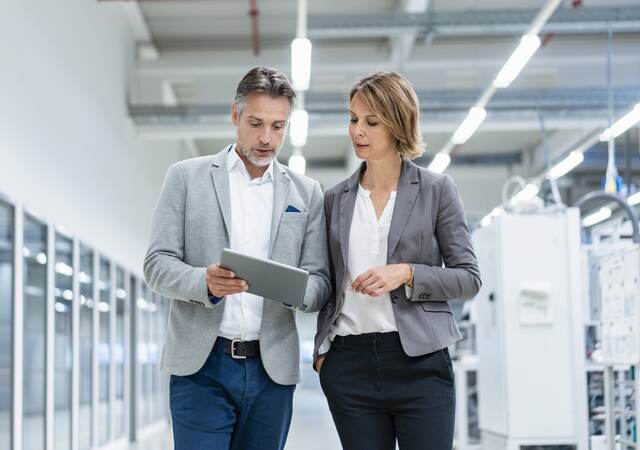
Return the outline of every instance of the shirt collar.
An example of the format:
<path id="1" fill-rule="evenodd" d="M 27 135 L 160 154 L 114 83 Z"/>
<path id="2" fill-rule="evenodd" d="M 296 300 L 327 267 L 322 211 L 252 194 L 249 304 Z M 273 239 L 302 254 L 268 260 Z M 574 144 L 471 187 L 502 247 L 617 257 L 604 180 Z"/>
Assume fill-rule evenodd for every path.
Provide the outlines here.
<path id="1" fill-rule="evenodd" d="M 248 174 L 245 164 L 239 156 L 236 150 L 236 144 L 234 144 L 228 152 L 226 161 L 227 171 L 230 172 L 237 167 L 242 171 Z M 272 160 L 269 165 L 267 169 L 261 178 L 255 179 L 263 182 L 269 180 L 273 180 L 274 161 Z"/>

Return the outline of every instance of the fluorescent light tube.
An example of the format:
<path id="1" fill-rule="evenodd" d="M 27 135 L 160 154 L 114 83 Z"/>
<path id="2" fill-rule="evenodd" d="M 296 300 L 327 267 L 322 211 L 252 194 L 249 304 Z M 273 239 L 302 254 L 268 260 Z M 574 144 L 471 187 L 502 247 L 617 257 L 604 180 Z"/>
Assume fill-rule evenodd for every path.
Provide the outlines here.
<path id="1" fill-rule="evenodd" d="M 489 226 L 491 224 L 492 218 L 491 214 L 486 214 L 488 215 L 484 216 L 480 223 L 480 226 L 485 227 Z"/>
<path id="2" fill-rule="evenodd" d="M 291 44 L 291 56 L 292 78 L 294 89 L 298 91 L 304 91 L 309 89 L 310 77 L 312 44 L 307 38 L 295 38 Z"/>
<path id="3" fill-rule="evenodd" d="M 584 160 L 584 156 L 582 152 L 576 151 L 574 150 L 563 160 L 550 169 L 548 174 L 548 178 L 553 179 L 557 179 L 563 176 L 579 165 Z"/>
<path id="4" fill-rule="evenodd" d="M 480 223 L 481 227 L 485 227 L 491 224 L 493 218 L 497 217 L 503 213 L 504 209 L 501 207 L 495 207 L 490 213 L 483 217 L 483 218 Z"/>
<path id="5" fill-rule="evenodd" d="M 605 130 L 599 137 L 600 141 L 608 141 L 611 137 L 615 138 L 622 134 L 630 128 L 637 124 L 640 120 L 640 104 L 638 102 L 632 110 L 623 116 L 619 119 L 610 127 Z"/>
<path id="6" fill-rule="evenodd" d="M 294 150 L 293 154 L 289 157 L 288 166 L 292 171 L 302 174 L 304 174 L 306 169 L 306 162 L 305 158 L 299 150 Z"/>
<path id="7" fill-rule="evenodd" d="M 481 107 L 471 107 L 466 117 L 455 132 L 451 140 L 455 144 L 463 144 L 472 136 L 486 117 L 486 110 Z"/>
<path id="8" fill-rule="evenodd" d="M 505 88 L 509 86 L 519 74 L 530 59 L 535 54 L 541 43 L 540 38 L 536 35 L 526 34 L 521 39 L 520 43 L 514 52 L 507 61 L 496 77 L 493 82 L 494 87 L 499 88 Z"/>
<path id="9" fill-rule="evenodd" d="M 451 159 L 449 155 L 445 153 L 439 152 L 435 156 L 428 168 L 430 170 L 437 173 L 443 173 L 446 169 L 450 163 Z"/>
<path id="10" fill-rule="evenodd" d="M 612 213 L 611 209 L 607 207 L 602 207 L 601 209 L 589 215 L 582 220 L 583 226 L 588 227 L 592 226 L 607 219 L 611 217 Z"/>
<path id="11" fill-rule="evenodd" d="M 537 195 L 539 191 L 539 187 L 534 183 L 530 183 L 525 186 L 525 188 L 520 191 L 515 197 L 518 201 L 527 201 L 533 199 Z"/>
<path id="12" fill-rule="evenodd" d="M 293 111 L 290 121 L 289 127 L 290 129 L 290 142 L 293 147 L 303 147 L 306 145 L 308 132 L 308 113 L 304 110 L 298 109 Z"/>

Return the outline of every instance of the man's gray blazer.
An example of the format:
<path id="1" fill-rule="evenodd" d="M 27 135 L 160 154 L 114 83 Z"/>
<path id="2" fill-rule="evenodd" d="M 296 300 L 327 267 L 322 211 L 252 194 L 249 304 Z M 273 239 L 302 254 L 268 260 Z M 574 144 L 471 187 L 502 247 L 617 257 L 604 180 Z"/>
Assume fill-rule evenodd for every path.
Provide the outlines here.
<path id="1" fill-rule="evenodd" d="M 172 299 L 169 313 L 167 334 L 161 362 L 162 368 L 172 374 L 183 376 L 195 373 L 202 367 L 211 351 L 217 337 L 225 306 L 225 299 L 215 305 L 209 300 L 206 278 L 206 266 L 218 263 L 222 249 L 229 246 L 229 231 L 232 220 L 226 154 L 233 147 L 228 147 L 216 155 L 185 160 L 172 165 L 168 170 L 153 218 L 150 244 L 144 263 L 145 278 L 152 290 Z M 330 292 L 325 222 L 322 191 L 317 182 L 293 172 L 274 161 L 274 208 L 271 232 L 270 259 L 302 268 L 310 272 L 304 302 L 307 312 L 321 310 Z M 296 311 L 285 307 L 281 303 L 265 299 L 260 333 L 261 358 L 266 371 L 272 380 L 280 384 L 289 385 L 299 383 L 299 341 L 295 319 Z M 284 212 L 290 204 L 301 212 Z"/>
<path id="2" fill-rule="evenodd" d="M 437 174 L 417 166 L 411 161 L 403 160 L 392 220 L 388 236 L 387 264 L 410 263 L 415 267 L 413 296 L 408 299 L 403 285 L 389 293 L 403 349 L 408 356 L 424 355 L 449 346 L 462 338 L 447 301 L 453 299 L 466 299 L 476 296 L 481 286 L 480 275 L 461 201 L 453 181 L 449 176 Z M 339 314 L 344 300 L 344 280 L 348 258 L 349 236 L 361 172 L 366 167 L 365 162 L 351 177 L 327 191 L 325 195 L 325 212 L 327 217 L 333 294 L 318 316 L 318 331 L 316 335 L 314 356 L 329 333 Z M 355 277 L 361 274 L 350 274 Z"/>

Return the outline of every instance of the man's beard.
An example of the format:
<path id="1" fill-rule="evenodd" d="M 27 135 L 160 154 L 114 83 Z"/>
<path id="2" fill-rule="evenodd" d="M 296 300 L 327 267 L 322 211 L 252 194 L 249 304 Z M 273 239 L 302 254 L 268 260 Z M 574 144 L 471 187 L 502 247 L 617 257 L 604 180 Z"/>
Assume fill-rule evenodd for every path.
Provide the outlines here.
<path id="1" fill-rule="evenodd" d="M 279 153 L 281 147 L 277 149 L 267 148 L 256 148 L 262 150 L 273 150 L 269 156 L 261 157 L 254 153 L 251 147 L 247 149 L 240 146 L 238 146 L 242 154 L 253 164 L 260 167 L 267 166 L 276 158 Z"/>

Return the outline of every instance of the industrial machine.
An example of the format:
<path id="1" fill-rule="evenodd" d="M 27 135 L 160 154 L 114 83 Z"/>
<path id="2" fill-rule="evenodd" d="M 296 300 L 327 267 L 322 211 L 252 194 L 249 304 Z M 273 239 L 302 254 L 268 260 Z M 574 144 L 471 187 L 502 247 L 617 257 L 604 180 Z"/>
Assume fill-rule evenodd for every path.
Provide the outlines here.
<path id="1" fill-rule="evenodd" d="M 604 393 L 604 429 L 603 449 L 611 450 L 618 449 L 625 450 L 638 448 L 637 430 L 637 419 L 640 414 L 640 393 L 638 381 L 638 371 L 640 367 L 640 246 L 634 245 L 602 258 L 599 263 L 598 279 L 600 290 L 601 312 L 602 356 L 604 367 L 603 389 Z"/>
<path id="2" fill-rule="evenodd" d="M 453 301 L 451 305 L 463 338 L 450 349 L 455 376 L 456 396 L 456 406 L 455 437 L 454 446 L 456 450 L 481 450 L 479 423 L 478 370 L 478 361 L 475 334 L 477 320 L 476 315 L 476 302 L 459 302 Z"/>
<path id="3" fill-rule="evenodd" d="M 576 207 L 523 214 L 502 213 L 486 226 L 475 230 L 473 236 L 483 278 L 483 287 L 477 298 L 477 322 L 479 423 L 483 450 L 588 450 L 588 418 L 585 355 L 580 349 L 585 348 L 585 306 L 582 283 L 582 268 L 580 212 Z"/>

